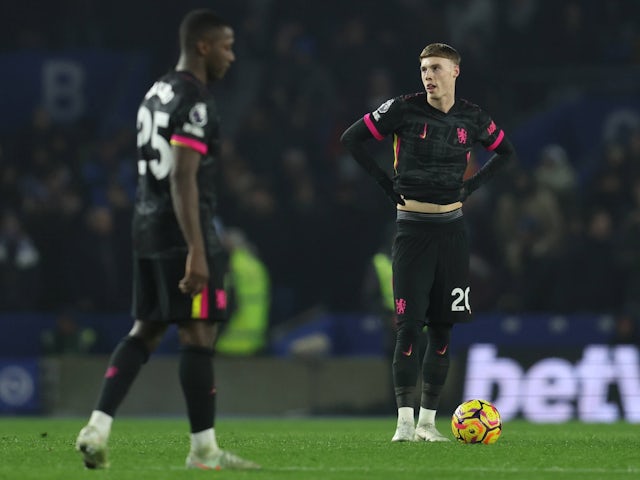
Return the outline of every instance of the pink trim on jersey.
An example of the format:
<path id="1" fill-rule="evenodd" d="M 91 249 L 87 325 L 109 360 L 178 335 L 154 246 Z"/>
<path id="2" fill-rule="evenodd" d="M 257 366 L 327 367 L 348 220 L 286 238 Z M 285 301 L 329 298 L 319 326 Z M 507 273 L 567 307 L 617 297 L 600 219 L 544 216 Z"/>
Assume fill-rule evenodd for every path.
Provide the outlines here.
<path id="1" fill-rule="evenodd" d="M 505 131 L 501 130 L 496 140 L 488 147 L 487 148 L 488 151 L 492 151 L 496 149 L 500 144 L 502 141 L 504 137 L 504 132 Z"/>
<path id="2" fill-rule="evenodd" d="M 193 149 L 202 154 L 206 154 L 208 150 L 208 146 L 204 143 L 197 140 L 191 138 L 178 135 L 173 135 L 170 141 L 172 145 L 180 145 L 188 147 Z"/>
<path id="3" fill-rule="evenodd" d="M 367 127 L 373 136 L 378 140 L 383 140 L 384 136 L 380 134 L 370 117 L 371 117 L 371 113 L 367 113 L 363 118 L 364 121 Z"/>

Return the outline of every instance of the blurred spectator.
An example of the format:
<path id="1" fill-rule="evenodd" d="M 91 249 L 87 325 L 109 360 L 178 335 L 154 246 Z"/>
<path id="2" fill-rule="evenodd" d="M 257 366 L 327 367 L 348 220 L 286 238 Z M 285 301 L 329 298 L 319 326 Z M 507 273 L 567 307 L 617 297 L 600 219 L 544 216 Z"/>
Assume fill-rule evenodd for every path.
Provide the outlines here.
<path id="1" fill-rule="evenodd" d="M 637 2 L 626 0 L 609 0 L 605 2 L 595 2 L 597 10 L 596 16 L 602 28 L 597 30 L 596 37 L 598 48 L 598 53 L 603 62 L 621 64 L 638 62 L 639 58 L 637 57 L 639 44 L 638 42 L 640 33 L 637 28 L 640 11 L 640 6 Z"/>
<path id="2" fill-rule="evenodd" d="M 97 337 L 96 333 L 93 329 L 81 326 L 71 312 L 62 312 L 55 320 L 55 325 L 50 329 L 44 330 L 41 334 L 41 343 L 45 354 L 79 354 L 91 352 L 96 343 Z"/>
<path id="3" fill-rule="evenodd" d="M 570 260 L 571 270 L 561 282 L 556 282 L 563 287 L 558 289 L 554 286 L 557 297 L 557 304 L 564 303 L 571 312 L 613 312 L 622 304 L 622 272 L 616 260 L 616 250 L 614 224 L 612 216 L 606 208 L 600 207 L 594 207 L 587 215 L 584 234 L 580 239 L 569 246 L 567 254 Z"/>
<path id="4" fill-rule="evenodd" d="M 236 229 L 227 229 L 221 235 L 223 243 L 229 254 L 229 294 L 230 302 L 229 319 L 224 324 L 216 344 L 216 352 L 223 354 L 237 356 L 244 356 L 264 353 L 268 345 L 270 302 L 271 295 L 269 273 L 252 246 L 241 231 Z"/>
<path id="5" fill-rule="evenodd" d="M 127 309 L 130 303 L 130 275 L 127 268 L 131 262 L 131 254 L 129 248 L 130 235 L 124 233 L 130 231 L 127 224 L 117 225 L 115 217 L 112 210 L 105 206 L 93 206 L 86 212 L 85 225 L 78 250 L 73 254 L 80 266 L 79 277 L 74 281 L 79 282 L 77 290 L 79 294 L 76 306 L 87 310 L 98 311 L 123 311 Z"/>
<path id="6" fill-rule="evenodd" d="M 277 128 L 278 124 L 270 116 L 270 112 L 265 105 L 258 103 L 250 108 L 242 121 L 234 143 L 234 148 L 255 174 L 263 176 L 270 180 L 274 172 L 275 163 L 280 153 L 281 143 L 281 138 Z"/>
<path id="7" fill-rule="evenodd" d="M 464 214 L 469 231 L 470 245 L 470 283 L 472 295 L 473 309 L 476 313 L 494 309 L 497 300 L 503 288 L 501 280 L 502 254 L 495 236 L 495 230 L 485 227 L 491 224 L 495 215 L 492 203 L 492 190 L 498 185 L 503 184 L 506 178 L 510 178 L 510 174 L 507 172 L 499 176 L 488 188 L 479 189 L 465 201 L 463 206 Z M 476 155 L 471 154 L 465 174 L 465 180 L 475 174 L 479 168 Z"/>
<path id="8" fill-rule="evenodd" d="M 337 32 L 329 39 L 332 43 L 332 51 L 331 64 L 337 84 L 341 86 L 340 93 L 340 100 L 346 113 L 362 111 L 367 102 L 365 95 L 361 88 L 362 79 L 360 75 L 353 75 L 353 72 L 367 72 L 379 61 L 370 44 L 373 40 L 367 23 L 362 15 L 354 15 L 341 20 Z"/>
<path id="9" fill-rule="evenodd" d="M 394 343 L 391 328 L 394 323 L 395 309 L 395 304 L 393 292 L 392 271 L 392 247 L 395 236 L 395 222 L 390 222 L 385 228 L 381 243 L 376 251 L 372 256 L 370 265 L 366 268 L 363 286 L 363 298 L 362 303 L 364 311 L 373 313 L 379 316 L 383 319 L 385 327 L 389 328 L 387 351 L 394 347 Z"/>
<path id="10" fill-rule="evenodd" d="M 640 324 L 638 320 L 638 315 L 625 311 L 615 316 L 615 328 L 612 343 L 617 344 L 628 344 L 640 346 Z"/>
<path id="11" fill-rule="evenodd" d="M 0 221 L 0 286 L 0 310 L 6 311 L 13 310 L 26 310 L 31 309 L 38 304 L 41 289 L 40 276 L 40 254 L 33 241 L 25 230 L 18 216 L 13 211 L 5 211 Z"/>
<path id="12" fill-rule="evenodd" d="M 569 159 L 565 149 L 561 146 L 556 144 L 549 144 L 541 150 L 539 162 L 535 169 L 534 174 L 535 180 L 539 187 L 548 189 L 555 195 L 565 218 L 578 214 L 578 202 L 577 179 L 576 173 Z"/>
<path id="13" fill-rule="evenodd" d="M 73 178 L 70 171 L 61 165 L 54 169 L 34 190 L 30 189 L 24 195 L 23 207 L 25 214 L 25 224 L 32 233 L 34 242 L 41 254 L 42 264 L 42 281 L 43 287 L 41 301 L 35 308 L 46 310 L 55 310 L 74 303 L 77 297 L 80 283 L 78 283 L 80 266 L 76 256 L 80 246 L 83 231 L 82 220 L 83 199 L 73 184 Z"/>
<path id="14" fill-rule="evenodd" d="M 546 14 L 541 25 L 546 34 L 541 36 L 545 46 L 542 51 L 553 51 L 554 55 L 548 55 L 546 61 L 553 62 L 559 66 L 571 66 L 582 65 L 593 62 L 593 52 L 597 50 L 593 31 L 590 27 L 595 20 L 592 15 L 596 14 L 592 7 L 592 2 L 587 3 L 576 0 L 560 0 L 555 4 L 553 9 L 545 9 Z"/>
<path id="15" fill-rule="evenodd" d="M 238 205 L 237 218 L 229 224 L 239 227 L 254 244 L 260 257 L 264 262 L 271 275 L 272 288 L 271 313 L 272 321 L 276 323 L 282 322 L 294 315 L 296 309 L 294 292 L 295 286 L 298 281 L 294 273 L 297 266 L 289 259 L 289 254 L 296 240 L 292 238 L 291 231 L 292 226 L 287 217 L 286 212 L 279 203 L 273 191 L 267 183 L 256 179 L 247 189 L 246 193 L 238 199 Z"/>
<path id="16" fill-rule="evenodd" d="M 481 39 L 481 44 L 475 46 L 472 51 L 477 54 L 487 56 L 491 50 L 492 40 L 496 32 L 496 29 L 494 24 L 496 16 L 496 6 L 494 0 L 454 0 L 446 2 L 445 8 L 451 45 L 457 45 L 461 52 L 467 51 L 472 44 L 471 39 Z"/>
<path id="17" fill-rule="evenodd" d="M 378 217 L 377 212 L 368 205 L 359 201 L 357 188 L 352 181 L 344 180 L 334 187 L 332 199 L 328 200 L 323 232 L 316 245 L 315 254 L 320 259 L 324 259 L 321 277 L 322 292 L 316 292 L 323 300 L 329 311 L 342 313 L 346 312 L 361 311 L 363 307 L 360 303 L 363 297 L 363 280 L 373 255 L 380 244 L 382 235 L 385 233 L 382 228 L 384 224 Z"/>
<path id="18" fill-rule="evenodd" d="M 507 291 L 503 298 L 501 307 L 505 309 L 544 310 L 548 309 L 553 287 L 553 266 L 557 260 L 564 231 L 564 224 L 559 202 L 552 192 L 539 186 L 529 172 L 522 169 L 514 173 L 513 186 L 497 199 L 494 226 L 499 244 L 504 256 L 504 263 L 510 279 L 511 292 Z"/>
<path id="19" fill-rule="evenodd" d="M 627 152 L 622 144 L 618 142 L 612 142 L 606 145 L 602 159 L 591 183 L 587 188 L 585 201 L 587 209 L 598 205 L 606 208 L 616 222 L 621 220 L 631 200 L 629 183 L 631 171 Z"/>
<path id="20" fill-rule="evenodd" d="M 6 209 L 12 209 L 18 212 L 22 207 L 22 196 L 21 187 L 22 175 L 17 165 L 10 159 L 4 146 L 0 142 L 0 204 Z"/>
<path id="21" fill-rule="evenodd" d="M 502 12 L 504 16 L 504 33 L 503 37 L 505 48 L 512 54 L 507 57 L 517 65 L 521 65 L 531 62 L 536 62 L 539 54 L 536 50 L 535 45 L 527 40 L 533 35 L 536 19 L 540 9 L 538 0 L 508 0 Z"/>
<path id="22" fill-rule="evenodd" d="M 102 203 L 109 203 L 118 208 L 128 208 L 135 194 L 136 174 L 135 168 L 136 164 L 133 160 L 135 153 L 135 140 L 131 131 L 121 130 L 114 133 L 108 138 L 99 141 L 85 152 L 80 173 L 88 200 L 93 204 Z"/>
<path id="23" fill-rule="evenodd" d="M 616 255 L 617 262 L 620 266 L 623 273 L 624 296 L 623 305 L 627 308 L 640 313 L 640 175 L 635 177 L 632 186 L 633 201 L 629 211 L 621 225 L 619 238 L 617 242 Z"/>
<path id="24" fill-rule="evenodd" d="M 394 88 L 392 75 L 387 68 L 375 68 L 368 77 L 368 89 L 366 103 L 366 107 L 369 111 L 373 111 L 389 99 L 394 98 L 397 94 Z"/>
<path id="25" fill-rule="evenodd" d="M 640 178 L 640 128 L 636 128 L 632 130 L 629 136 L 628 143 L 628 147 L 627 151 L 628 155 L 630 174 L 633 178 Z"/>

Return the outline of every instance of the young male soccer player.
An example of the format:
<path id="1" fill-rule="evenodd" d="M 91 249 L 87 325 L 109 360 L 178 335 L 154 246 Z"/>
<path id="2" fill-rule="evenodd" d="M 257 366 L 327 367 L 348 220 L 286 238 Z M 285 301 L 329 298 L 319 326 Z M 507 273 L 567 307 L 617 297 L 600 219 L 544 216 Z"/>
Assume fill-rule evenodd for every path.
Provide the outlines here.
<path id="1" fill-rule="evenodd" d="M 461 206 L 466 198 L 515 157 L 514 149 L 502 130 L 477 106 L 455 96 L 456 80 L 460 73 L 460 54 L 448 44 L 435 43 L 426 46 L 419 55 L 421 77 L 425 92 L 402 96 L 389 100 L 350 126 L 342 135 L 342 142 L 356 160 L 376 181 L 397 208 L 396 234 L 392 252 L 393 284 L 397 328 L 392 370 L 398 413 L 397 429 L 391 441 L 448 441 L 435 427 L 436 411 L 449 368 L 449 343 L 452 326 L 456 323 L 471 321 L 469 274 L 469 247 Z M 393 135 L 395 177 L 391 180 L 362 145 L 371 138 L 381 140 L 388 135 Z M 463 177 L 472 148 L 475 142 L 496 153 L 474 176 L 463 182 Z M 417 426 L 414 417 L 415 390 L 420 366 L 417 349 L 423 325 L 427 325 L 427 347 L 421 363 L 423 384 Z"/>
<path id="2" fill-rule="evenodd" d="M 219 448 L 214 430 L 216 388 L 214 383 L 212 357 L 218 322 L 224 319 L 226 304 L 223 276 L 225 272 L 225 257 L 212 223 L 216 202 L 214 189 L 216 165 L 220 139 L 218 113 L 215 100 L 207 89 L 207 83 L 223 78 L 235 57 L 233 50 L 234 32 L 227 22 L 209 10 L 193 10 L 186 15 L 180 24 L 180 56 L 175 70 L 160 78 L 145 95 L 137 114 L 138 184 L 133 223 L 134 279 L 134 295 L 132 312 L 136 319 L 131 330 L 113 352 L 96 406 L 86 426 L 80 432 L 75 445 L 89 468 L 107 468 L 107 444 L 114 415 L 142 366 L 158 345 L 170 323 L 177 324 L 181 346 L 179 376 L 186 403 L 191 432 L 191 447 L 185 463 L 188 468 L 211 469 L 229 468 L 250 469 L 258 466 Z"/>

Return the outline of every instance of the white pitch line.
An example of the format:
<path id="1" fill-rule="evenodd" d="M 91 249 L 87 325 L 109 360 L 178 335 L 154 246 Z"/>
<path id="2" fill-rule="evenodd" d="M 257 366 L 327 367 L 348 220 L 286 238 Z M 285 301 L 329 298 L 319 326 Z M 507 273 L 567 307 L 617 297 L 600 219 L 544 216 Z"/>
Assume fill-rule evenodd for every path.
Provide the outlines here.
<path id="1" fill-rule="evenodd" d="M 636 474 L 640 473 L 640 468 L 633 467 L 629 467 L 625 469 L 618 468 L 614 469 L 598 468 L 579 468 L 561 467 L 553 466 L 555 467 L 534 468 L 468 467 L 428 467 L 429 472 L 439 471 L 444 472 L 475 472 L 498 473 L 584 473 L 623 474 Z M 270 471 L 331 472 L 391 472 L 418 473 L 416 469 L 398 468 L 381 468 L 353 467 L 267 467 L 263 465 L 263 470 Z"/>

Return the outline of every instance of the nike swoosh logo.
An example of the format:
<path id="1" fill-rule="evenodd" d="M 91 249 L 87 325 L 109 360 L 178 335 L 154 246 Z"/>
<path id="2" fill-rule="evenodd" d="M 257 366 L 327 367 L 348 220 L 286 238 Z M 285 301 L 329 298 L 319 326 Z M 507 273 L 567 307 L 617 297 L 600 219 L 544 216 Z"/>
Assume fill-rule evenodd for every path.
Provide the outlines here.
<path id="1" fill-rule="evenodd" d="M 440 350 L 436 350 L 436 353 L 439 355 L 444 355 L 446 353 L 448 346 L 448 344 L 447 344 Z"/>
<path id="2" fill-rule="evenodd" d="M 412 353 L 412 345 L 411 343 L 407 351 L 403 351 L 402 354 L 408 357 L 410 357 Z"/>
<path id="3" fill-rule="evenodd" d="M 418 136 L 422 139 L 424 139 L 426 138 L 427 130 L 427 125 L 425 122 L 423 132 Z"/>

